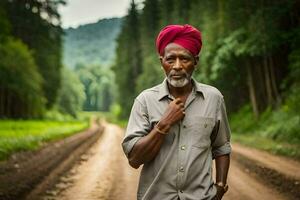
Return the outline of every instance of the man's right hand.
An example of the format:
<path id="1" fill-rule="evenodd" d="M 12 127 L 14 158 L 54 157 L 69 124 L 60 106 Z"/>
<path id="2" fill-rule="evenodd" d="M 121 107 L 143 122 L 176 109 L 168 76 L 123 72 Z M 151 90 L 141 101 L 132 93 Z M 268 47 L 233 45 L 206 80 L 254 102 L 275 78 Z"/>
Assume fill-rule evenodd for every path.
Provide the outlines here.
<path id="1" fill-rule="evenodd" d="M 161 119 L 157 125 L 160 130 L 163 130 L 167 132 L 170 128 L 173 125 L 184 118 L 185 114 L 184 108 L 184 104 L 180 98 L 177 98 L 174 100 L 169 104 L 167 109 Z"/>
<path id="2" fill-rule="evenodd" d="M 225 186 L 220 186 L 217 184 L 215 184 L 216 190 L 217 188 L 217 192 L 216 194 L 212 200 L 222 200 L 222 198 L 227 191 L 228 190 L 228 186 L 227 185 Z"/>

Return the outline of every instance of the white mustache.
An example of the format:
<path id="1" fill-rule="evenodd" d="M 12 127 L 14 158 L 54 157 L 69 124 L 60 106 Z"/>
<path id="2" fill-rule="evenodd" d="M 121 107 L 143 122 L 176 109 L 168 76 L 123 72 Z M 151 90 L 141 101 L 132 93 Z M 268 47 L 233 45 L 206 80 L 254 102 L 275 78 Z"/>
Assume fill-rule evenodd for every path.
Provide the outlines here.
<path id="1" fill-rule="evenodd" d="M 184 71 L 180 73 L 177 72 L 173 70 L 174 71 L 170 71 L 169 76 L 169 77 L 174 76 L 183 76 L 188 77 L 188 73 Z"/>

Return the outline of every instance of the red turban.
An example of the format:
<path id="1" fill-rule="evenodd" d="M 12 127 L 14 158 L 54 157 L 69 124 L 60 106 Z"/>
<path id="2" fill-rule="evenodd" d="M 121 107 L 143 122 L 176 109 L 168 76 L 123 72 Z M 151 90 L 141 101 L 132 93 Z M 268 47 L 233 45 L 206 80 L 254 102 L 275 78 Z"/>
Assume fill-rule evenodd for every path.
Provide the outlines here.
<path id="1" fill-rule="evenodd" d="M 170 43 L 175 43 L 183 47 L 191 52 L 194 56 L 198 55 L 200 51 L 202 46 L 202 42 L 201 35 L 200 31 L 193 27 L 193 26 L 187 24 L 185 25 L 169 25 L 162 29 L 159 34 L 156 40 L 156 46 L 157 50 L 160 55 L 163 55 L 165 47 Z"/>

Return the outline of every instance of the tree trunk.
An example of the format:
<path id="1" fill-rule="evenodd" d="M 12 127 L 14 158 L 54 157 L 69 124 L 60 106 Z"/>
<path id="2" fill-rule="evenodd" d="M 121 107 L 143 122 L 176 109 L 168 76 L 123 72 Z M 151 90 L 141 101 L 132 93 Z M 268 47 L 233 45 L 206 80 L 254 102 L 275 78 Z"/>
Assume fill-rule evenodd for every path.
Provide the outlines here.
<path id="1" fill-rule="evenodd" d="M 257 57 L 251 60 L 250 60 L 252 65 L 251 68 L 252 77 L 253 79 L 254 91 L 256 95 L 256 99 L 258 111 L 259 113 L 263 111 L 267 107 L 268 103 L 267 92 L 265 81 L 264 69 L 263 62 L 260 57 Z"/>
<path id="2" fill-rule="evenodd" d="M 275 95 L 275 101 L 276 105 L 279 105 L 281 102 L 281 96 L 280 96 L 276 82 L 276 78 L 274 70 L 274 64 L 272 56 L 269 56 L 268 59 L 269 59 L 270 67 L 270 71 L 271 83 L 274 95 Z"/>
<path id="3" fill-rule="evenodd" d="M 11 117 L 11 96 L 9 91 L 8 90 L 7 94 L 6 98 L 7 96 L 6 101 L 6 105 L 7 113 L 6 111 L 7 116 L 5 117 Z"/>
<path id="4" fill-rule="evenodd" d="M 247 62 L 246 64 L 247 72 L 247 81 L 249 89 L 249 94 L 252 107 L 252 108 L 255 118 L 258 118 L 259 114 L 257 102 L 257 98 L 256 97 L 254 85 L 252 73 L 251 67 L 250 63 Z"/>
<path id="5" fill-rule="evenodd" d="M 4 90 L 1 86 L 0 88 L 0 117 L 3 117 L 4 115 Z"/>
<path id="6" fill-rule="evenodd" d="M 268 62 L 267 58 L 268 59 L 267 55 L 265 55 L 263 59 L 263 63 L 264 71 L 265 82 L 267 97 L 268 106 L 273 105 L 274 99 L 273 101 L 272 89 L 271 85 L 270 74 L 269 69 Z"/>

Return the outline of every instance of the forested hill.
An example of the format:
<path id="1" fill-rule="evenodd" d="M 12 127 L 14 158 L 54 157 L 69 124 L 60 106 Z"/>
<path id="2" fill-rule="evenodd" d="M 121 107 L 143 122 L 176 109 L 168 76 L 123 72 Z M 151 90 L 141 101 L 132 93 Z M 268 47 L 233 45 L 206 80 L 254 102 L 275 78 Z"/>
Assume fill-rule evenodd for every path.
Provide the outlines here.
<path id="1" fill-rule="evenodd" d="M 64 50 L 63 61 L 64 65 L 70 68 L 74 68 L 78 64 L 100 64 L 103 66 L 107 66 L 111 64 L 115 56 L 115 50 L 116 44 L 115 40 L 119 33 L 121 26 L 122 18 L 113 18 L 109 19 L 103 19 L 98 21 L 97 23 L 82 25 L 77 28 L 71 28 L 65 29 L 64 44 Z"/>

